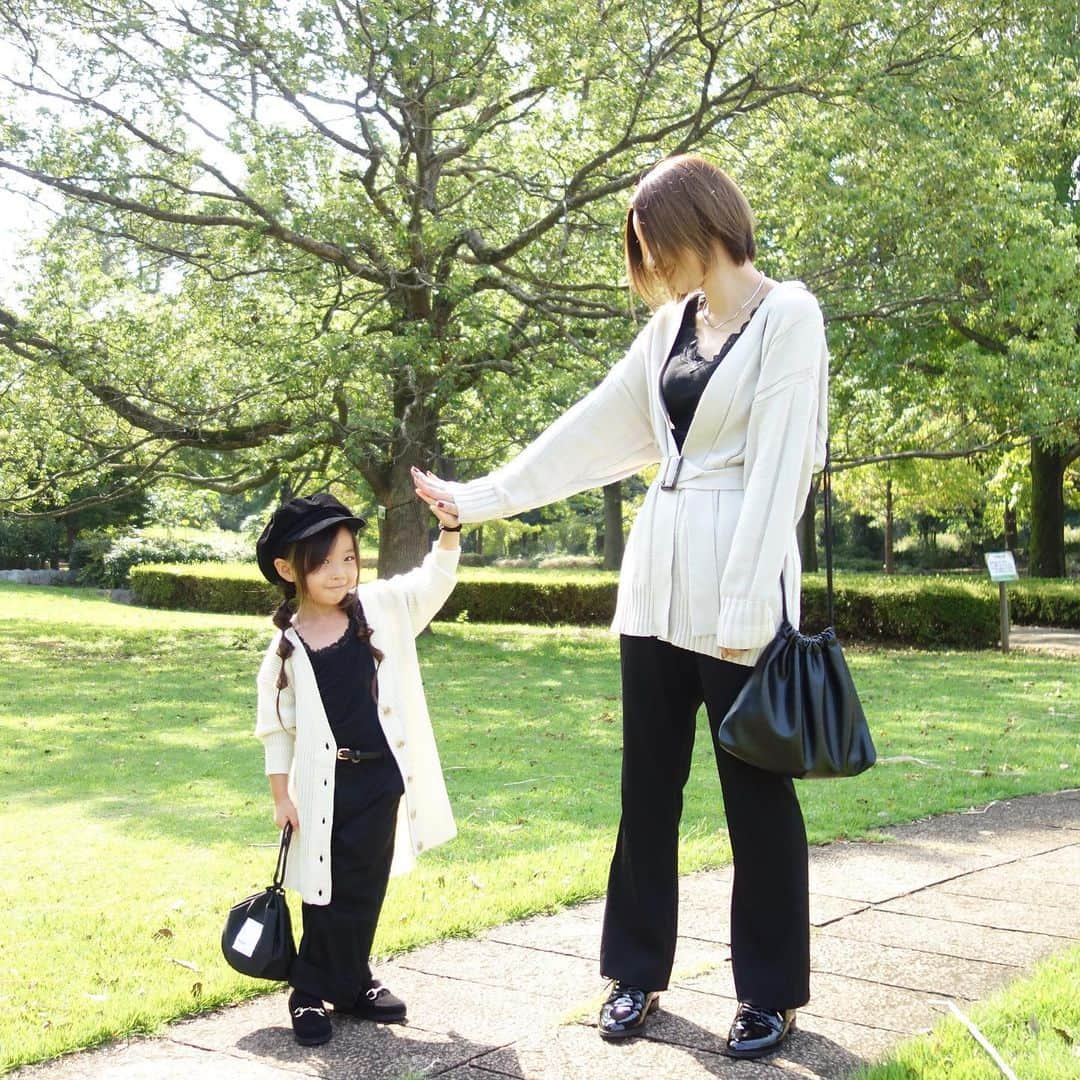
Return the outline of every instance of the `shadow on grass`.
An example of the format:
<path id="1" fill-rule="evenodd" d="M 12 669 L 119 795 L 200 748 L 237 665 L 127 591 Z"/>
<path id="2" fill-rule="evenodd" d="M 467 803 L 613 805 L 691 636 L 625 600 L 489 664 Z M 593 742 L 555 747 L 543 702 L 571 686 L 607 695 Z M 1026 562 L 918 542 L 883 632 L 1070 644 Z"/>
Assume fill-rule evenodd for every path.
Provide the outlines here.
<path id="1" fill-rule="evenodd" d="M 259 745 L 251 735 L 255 705 L 254 676 L 270 632 L 245 624 L 199 629 L 168 629 L 168 612 L 161 631 L 36 623 L 17 627 L 0 644 L 0 669 L 6 673 L 0 726 L 7 730 L 0 773 L 0 801 L 76 803 L 107 820 L 125 819 L 126 831 L 202 843 L 243 840 L 265 830 L 269 807 Z M 541 851 L 560 838 L 613 829 L 617 820 L 621 741 L 616 643 L 597 632 L 438 625 L 420 644 L 424 676 L 451 798 L 466 837 L 494 836 L 516 851 Z M 852 649 L 852 665 L 872 723 L 883 764 L 861 777 L 836 784 L 799 785 L 812 842 L 859 834 L 880 825 L 1016 794 L 1064 786 L 1078 775 L 1069 733 L 1076 721 L 1077 675 L 1061 660 L 954 653 L 878 653 Z M 702 716 L 683 822 L 706 833 L 723 827 L 720 793 Z M 546 827 L 528 827 L 540 816 Z"/>

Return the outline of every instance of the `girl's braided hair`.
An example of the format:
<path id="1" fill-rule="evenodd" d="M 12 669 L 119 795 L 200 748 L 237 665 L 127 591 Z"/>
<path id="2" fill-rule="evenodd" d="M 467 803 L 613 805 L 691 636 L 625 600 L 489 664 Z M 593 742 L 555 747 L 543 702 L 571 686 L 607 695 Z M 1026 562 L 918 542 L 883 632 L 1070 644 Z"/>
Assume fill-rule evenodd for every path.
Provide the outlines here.
<path id="1" fill-rule="evenodd" d="M 280 714 L 280 693 L 289 685 L 284 663 L 294 651 L 294 646 L 284 633 L 292 624 L 292 619 L 302 600 L 307 575 L 322 563 L 331 548 L 336 535 L 336 530 L 326 529 L 321 532 L 292 544 L 283 556 L 293 569 L 296 583 L 279 580 L 279 587 L 283 594 L 283 599 L 272 615 L 273 624 L 282 631 L 276 651 L 282 662 L 276 685 L 277 689 L 276 707 L 279 723 L 284 727 Z M 375 660 L 376 672 L 372 682 L 372 695 L 377 698 L 378 669 L 385 655 L 370 642 L 373 630 L 369 625 L 356 591 L 351 589 L 339 604 L 355 628 L 356 636 L 368 646 Z M 359 551 L 354 530 L 350 530 L 355 555 L 359 566 Z"/>

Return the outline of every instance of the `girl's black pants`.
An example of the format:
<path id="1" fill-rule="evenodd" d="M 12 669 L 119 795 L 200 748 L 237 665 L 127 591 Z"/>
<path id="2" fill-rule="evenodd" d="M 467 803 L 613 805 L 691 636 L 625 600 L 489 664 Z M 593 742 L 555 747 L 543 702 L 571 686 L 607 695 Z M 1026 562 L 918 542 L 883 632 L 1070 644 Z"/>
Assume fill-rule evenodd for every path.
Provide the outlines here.
<path id="1" fill-rule="evenodd" d="M 733 972 L 738 999 L 773 1009 L 796 1008 L 809 1000 L 808 852 L 804 823 L 792 781 L 741 762 L 716 745 L 715 731 L 751 672 L 751 668 L 688 651 L 654 638 L 621 636 L 624 741 L 622 775 L 622 815 L 609 877 L 601 952 L 602 975 L 649 990 L 666 989 L 671 972 L 677 935 L 678 887 L 678 830 L 694 740 L 697 711 L 706 704 L 735 865 L 730 917 Z"/>
<path id="2" fill-rule="evenodd" d="M 331 902 L 326 905 L 302 904 L 303 933 L 289 981 L 293 987 L 339 1006 L 350 1007 L 371 985 L 370 952 L 387 886 L 392 861 L 398 805 L 404 789 L 396 762 L 388 755 L 381 761 L 355 763 L 339 762 L 336 769 L 333 826 L 331 836 Z"/>

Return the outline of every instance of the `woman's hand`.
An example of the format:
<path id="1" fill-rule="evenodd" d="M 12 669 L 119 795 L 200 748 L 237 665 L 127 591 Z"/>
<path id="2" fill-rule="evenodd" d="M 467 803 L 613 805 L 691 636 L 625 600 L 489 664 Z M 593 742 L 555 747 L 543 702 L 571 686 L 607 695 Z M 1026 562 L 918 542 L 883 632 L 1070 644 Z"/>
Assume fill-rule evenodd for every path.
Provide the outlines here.
<path id="1" fill-rule="evenodd" d="M 290 798 L 286 797 L 275 802 L 274 822 L 280 828 L 284 828 L 285 824 L 290 824 L 294 831 L 299 829 L 298 813 L 294 804 Z"/>
<path id="2" fill-rule="evenodd" d="M 736 661 L 744 656 L 748 650 L 746 649 L 733 649 L 722 647 L 720 649 L 720 658 L 725 660 Z"/>
<path id="3" fill-rule="evenodd" d="M 413 466 L 411 472 L 415 490 L 418 497 L 427 503 L 440 522 L 452 526 L 458 524 L 458 508 L 451 495 L 447 484 L 430 471 L 425 473 Z"/>

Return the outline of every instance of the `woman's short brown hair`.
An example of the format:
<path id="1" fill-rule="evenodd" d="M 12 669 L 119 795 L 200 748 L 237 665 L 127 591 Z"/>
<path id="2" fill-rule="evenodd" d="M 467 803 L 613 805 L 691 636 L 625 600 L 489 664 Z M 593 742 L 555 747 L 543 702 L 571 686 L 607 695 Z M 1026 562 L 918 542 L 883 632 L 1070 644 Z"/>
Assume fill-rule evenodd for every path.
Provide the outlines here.
<path id="1" fill-rule="evenodd" d="M 628 209 L 625 227 L 625 253 L 629 280 L 638 294 L 647 300 L 659 292 L 668 293 L 666 268 L 670 268 L 687 251 L 695 253 L 707 267 L 714 259 L 714 247 L 718 242 L 738 266 L 755 257 L 754 223 L 749 204 L 739 188 L 721 169 L 698 155 L 678 155 L 666 159 L 649 171 L 639 182 Z M 646 266 L 641 244 L 634 229 L 634 214 L 656 268 Z"/>

